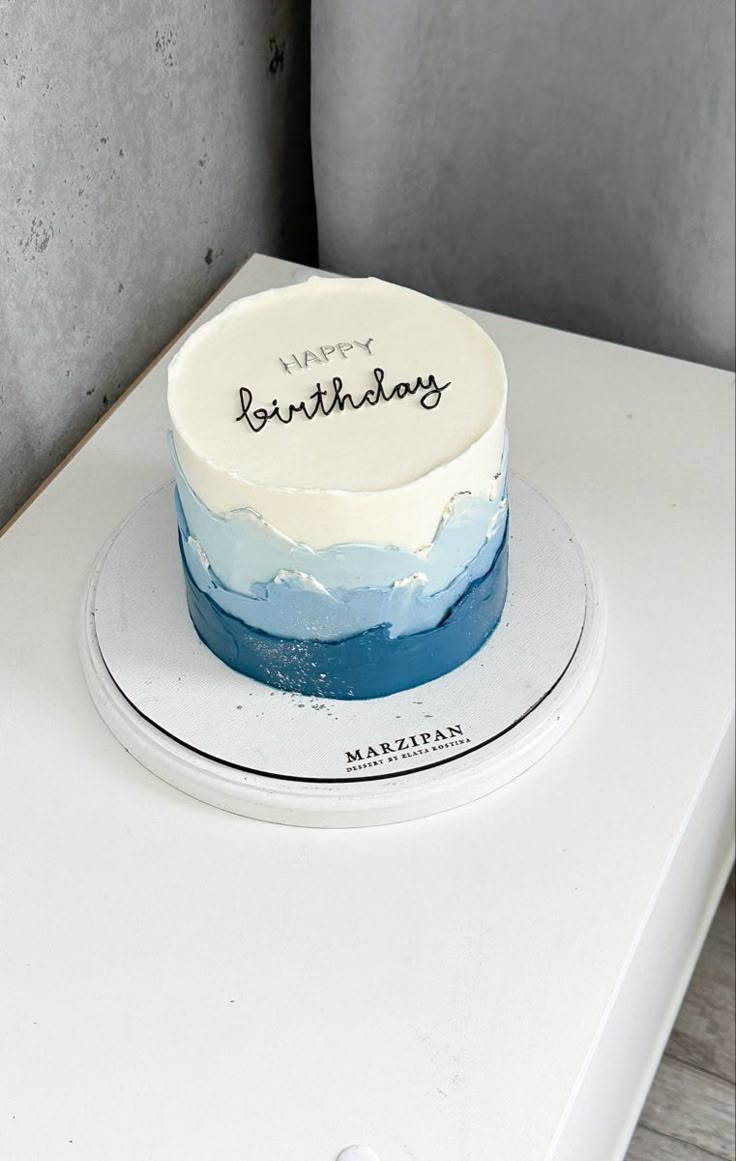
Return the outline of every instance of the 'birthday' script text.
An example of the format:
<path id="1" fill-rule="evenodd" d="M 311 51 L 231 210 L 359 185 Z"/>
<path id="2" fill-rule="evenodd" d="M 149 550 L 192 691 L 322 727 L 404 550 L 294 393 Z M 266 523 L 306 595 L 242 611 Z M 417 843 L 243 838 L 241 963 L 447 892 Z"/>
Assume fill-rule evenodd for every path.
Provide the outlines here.
<path id="1" fill-rule="evenodd" d="M 451 381 L 439 385 L 433 373 L 425 379 L 420 376 L 414 381 L 401 381 L 390 387 L 385 386 L 385 371 L 377 366 L 373 371 L 375 384 L 357 398 L 344 388 L 343 380 L 338 376 L 333 377 L 329 388 L 324 388 L 321 383 L 317 383 L 314 391 L 306 398 L 296 403 L 280 404 L 278 399 L 273 399 L 270 407 L 253 406 L 254 398 L 251 389 L 245 385 L 239 389 L 241 412 L 236 418 L 237 422 L 245 419 L 250 429 L 256 433 L 262 431 L 269 422 L 274 420 L 286 425 L 290 424 L 297 414 L 310 421 L 320 417 L 328 417 L 336 411 L 342 413 L 347 407 L 357 411 L 366 406 L 370 407 L 396 399 L 402 400 L 418 394 L 420 405 L 426 410 L 434 410 L 441 401 L 443 392 L 451 385 Z"/>

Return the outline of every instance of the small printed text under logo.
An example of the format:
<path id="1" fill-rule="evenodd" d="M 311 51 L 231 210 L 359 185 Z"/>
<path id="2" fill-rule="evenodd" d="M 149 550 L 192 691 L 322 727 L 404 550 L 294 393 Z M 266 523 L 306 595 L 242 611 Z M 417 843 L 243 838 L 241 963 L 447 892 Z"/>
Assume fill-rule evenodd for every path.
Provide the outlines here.
<path id="1" fill-rule="evenodd" d="M 460 724 L 456 724 L 392 739 L 388 741 L 375 742 L 366 747 L 359 747 L 345 752 L 346 772 L 351 773 L 360 771 L 367 768 L 399 763 L 403 760 L 469 744 L 470 740 Z"/>

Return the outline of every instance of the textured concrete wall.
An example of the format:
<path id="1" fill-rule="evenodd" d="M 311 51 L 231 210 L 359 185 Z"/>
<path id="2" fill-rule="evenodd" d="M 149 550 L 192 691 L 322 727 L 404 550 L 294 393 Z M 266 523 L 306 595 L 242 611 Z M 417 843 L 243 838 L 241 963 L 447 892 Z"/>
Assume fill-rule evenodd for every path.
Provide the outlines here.
<path id="1" fill-rule="evenodd" d="M 734 366 L 734 8 L 732 0 L 443 0 L 312 0 L 313 149 L 322 263 L 349 274 L 375 273 L 456 301 L 701 362 Z"/>
<path id="2" fill-rule="evenodd" d="M 253 249 L 308 260 L 313 229 L 308 133 L 309 5 L 301 0 L 117 0 L 105 4 L 7 0 L 0 5 L 0 250 L 0 525 L 221 281 Z"/>

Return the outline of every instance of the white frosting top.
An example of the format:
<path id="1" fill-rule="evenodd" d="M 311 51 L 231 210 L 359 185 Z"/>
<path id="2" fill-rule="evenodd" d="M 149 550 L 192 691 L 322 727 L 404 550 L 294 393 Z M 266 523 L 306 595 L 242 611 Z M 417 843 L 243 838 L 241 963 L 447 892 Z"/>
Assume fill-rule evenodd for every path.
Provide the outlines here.
<path id="1" fill-rule="evenodd" d="M 314 277 L 303 283 L 265 292 L 238 301 L 193 333 L 170 364 L 168 402 L 176 449 L 187 480 L 208 507 L 219 514 L 250 507 L 285 535 L 316 548 L 347 542 L 393 544 L 414 550 L 431 541 L 447 504 L 459 491 L 493 496 L 503 448 L 507 380 L 501 354 L 481 327 L 461 312 L 415 292 L 376 280 Z"/>

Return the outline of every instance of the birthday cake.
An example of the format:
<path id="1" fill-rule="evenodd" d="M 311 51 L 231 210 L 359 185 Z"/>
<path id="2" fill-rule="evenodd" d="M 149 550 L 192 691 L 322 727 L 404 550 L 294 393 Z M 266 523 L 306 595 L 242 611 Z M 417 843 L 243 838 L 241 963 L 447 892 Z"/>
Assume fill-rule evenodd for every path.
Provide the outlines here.
<path id="1" fill-rule="evenodd" d="M 318 278 L 241 299 L 195 331 L 169 365 L 168 398 L 179 541 L 189 613 L 198 636 L 220 660 L 245 675 L 278 688 L 323 698 L 379 698 L 436 679 L 471 658 L 497 626 L 505 602 L 507 581 L 506 374 L 500 353 L 483 329 L 464 313 L 413 291 L 375 279 Z"/>

